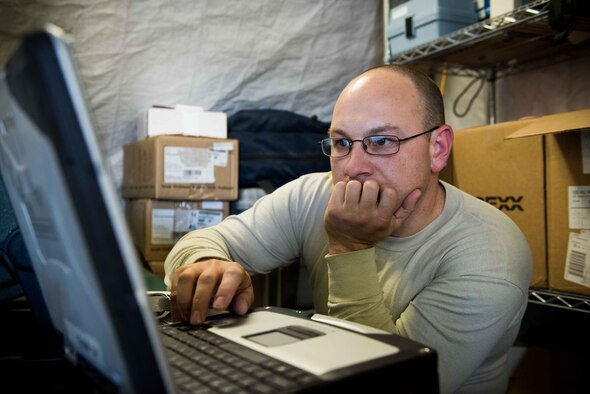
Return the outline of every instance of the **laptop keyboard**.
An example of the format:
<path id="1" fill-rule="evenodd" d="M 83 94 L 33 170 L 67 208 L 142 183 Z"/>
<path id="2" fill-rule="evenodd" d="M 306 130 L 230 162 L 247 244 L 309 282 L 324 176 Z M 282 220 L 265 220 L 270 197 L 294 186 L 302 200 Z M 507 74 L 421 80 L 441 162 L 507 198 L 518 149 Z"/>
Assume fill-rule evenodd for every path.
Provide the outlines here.
<path id="1" fill-rule="evenodd" d="M 263 393 L 294 392 L 302 389 L 312 383 L 319 380 L 315 375 L 292 366 L 224 338 L 197 326 L 181 325 L 182 326 L 162 325 L 163 341 L 179 389 L 184 393 Z"/>

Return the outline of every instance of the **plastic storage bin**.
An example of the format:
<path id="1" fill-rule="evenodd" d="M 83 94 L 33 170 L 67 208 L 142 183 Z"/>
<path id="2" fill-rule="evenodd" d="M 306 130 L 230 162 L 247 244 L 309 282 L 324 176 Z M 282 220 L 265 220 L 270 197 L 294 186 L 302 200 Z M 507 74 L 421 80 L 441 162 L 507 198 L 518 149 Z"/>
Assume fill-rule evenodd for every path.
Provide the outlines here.
<path id="1" fill-rule="evenodd" d="M 389 17 L 388 36 L 389 49 L 391 54 L 397 54 L 439 38 L 444 35 L 478 22 L 478 16 L 476 12 L 473 0 L 410 0 L 390 9 Z"/>

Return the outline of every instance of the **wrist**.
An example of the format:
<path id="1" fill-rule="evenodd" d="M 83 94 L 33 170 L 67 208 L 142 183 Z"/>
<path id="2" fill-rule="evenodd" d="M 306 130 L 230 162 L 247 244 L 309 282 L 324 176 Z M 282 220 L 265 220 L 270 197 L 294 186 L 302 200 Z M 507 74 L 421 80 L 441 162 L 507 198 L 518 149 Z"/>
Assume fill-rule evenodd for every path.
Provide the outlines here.
<path id="1" fill-rule="evenodd" d="M 328 255 L 336 255 L 354 252 L 371 248 L 375 245 L 370 244 L 358 243 L 348 243 L 344 244 L 342 243 L 328 242 Z"/>

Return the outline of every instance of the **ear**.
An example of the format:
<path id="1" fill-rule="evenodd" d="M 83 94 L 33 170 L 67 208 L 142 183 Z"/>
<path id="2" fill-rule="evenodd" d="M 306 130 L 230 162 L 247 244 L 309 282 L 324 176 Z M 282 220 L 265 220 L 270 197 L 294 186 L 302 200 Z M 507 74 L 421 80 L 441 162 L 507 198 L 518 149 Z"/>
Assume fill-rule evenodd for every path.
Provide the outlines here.
<path id="1" fill-rule="evenodd" d="M 434 173 L 438 173 L 444 169 L 450 156 L 454 137 L 454 133 L 451 127 L 445 124 L 433 132 L 431 140 L 431 171 Z"/>

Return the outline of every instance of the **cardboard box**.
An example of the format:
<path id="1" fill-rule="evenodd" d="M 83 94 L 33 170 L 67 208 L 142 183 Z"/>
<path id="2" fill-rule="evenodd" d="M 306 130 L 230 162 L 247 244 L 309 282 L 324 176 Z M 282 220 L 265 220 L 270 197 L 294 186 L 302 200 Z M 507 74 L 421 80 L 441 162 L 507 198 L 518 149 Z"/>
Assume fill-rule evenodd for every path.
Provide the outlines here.
<path id="1" fill-rule="evenodd" d="M 197 137 L 162 135 L 141 140 L 124 146 L 124 164 L 122 194 L 124 198 L 144 198 L 182 200 L 221 200 L 232 201 L 238 198 L 238 139 L 217 139 Z"/>
<path id="2" fill-rule="evenodd" d="M 437 39 L 442 36 L 477 22 L 478 18 L 474 5 L 473 0 L 409 0 L 391 9 L 389 15 L 388 38 L 390 53 L 396 54 Z"/>
<path id="3" fill-rule="evenodd" d="M 228 137 L 227 130 L 227 115 L 222 112 L 206 111 L 201 107 L 182 105 L 178 105 L 173 107 L 159 106 L 154 106 L 148 109 L 138 120 L 138 134 L 140 138 L 151 137 L 159 135 L 181 135 L 225 139 Z"/>
<path id="4" fill-rule="evenodd" d="M 507 137 L 507 142 L 516 141 L 531 141 L 540 137 L 544 138 L 545 158 L 544 162 L 545 170 L 547 237 L 549 289 L 585 295 L 590 295 L 590 239 L 587 235 L 590 229 L 590 130 L 580 130 L 590 128 L 590 109 L 540 117 Z"/>
<path id="5" fill-rule="evenodd" d="M 531 287 L 546 287 L 552 290 L 590 296 L 590 130 L 582 130 L 590 128 L 590 109 L 550 115 L 524 120 L 456 131 L 452 157 L 447 169 L 441 174 L 441 178 L 491 203 L 504 211 L 516 222 L 526 235 L 532 249 L 534 263 Z M 546 286 L 542 286 L 543 254 L 546 266 Z"/>
<path id="6" fill-rule="evenodd" d="M 164 260 L 177 240 L 182 236 L 190 231 L 201 228 L 209 227 L 220 222 L 229 215 L 229 201 L 178 201 L 143 199 L 126 200 L 125 208 L 127 220 L 134 243 L 146 261 Z"/>
<path id="7" fill-rule="evenodd" d="M 492 204 L 511 218 L 519 227 L 527 238 L 533 254 L 533 266 L 530 286 L 547 288 L 545 206 L 543 160 L 543 138 L 505 140 L 505 137 L 529 124 L 532 120 L 523 120 L 460 130 L 456 131 L 451 159 L 442 175 L 441 179 L 455 185 L 466 192 Z"/>

